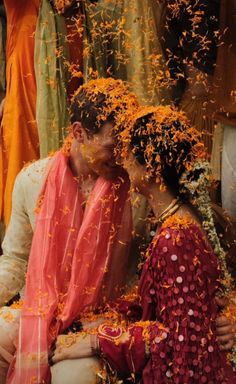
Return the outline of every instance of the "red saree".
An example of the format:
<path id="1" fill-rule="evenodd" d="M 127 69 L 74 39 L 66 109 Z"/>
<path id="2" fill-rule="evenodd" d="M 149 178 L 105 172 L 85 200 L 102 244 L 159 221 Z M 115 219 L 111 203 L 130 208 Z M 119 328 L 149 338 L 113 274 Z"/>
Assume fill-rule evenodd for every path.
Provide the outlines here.
<path id="1" fill-rule="evenodd" d="M 218 310 L 215 299 L 219 286 L 219 272 L 218 261 L 216 256 L 206 241 L 200 228 L 194 223 L 188 222 L 176 225 L 174 219 L 172 222 L 163 226 L 151 245 L 149 251 L 149 256 L 144 266 L 140 284 L 140 291 L 143 313 L 143 320 L 156 320 L 156 325 L 142 326 L 143 332 L 138 331 L 139 325 L 134 324 L 127 329 L 119 329 L 122 333 L 126 332 L 126 339 L 121 337 L 117 338 L 117 332 L 104 325 L 99 330 L 99 340 L 102 351 L 114 368 L 125 374 L 136 372 L 142 373 L 143 384 L 164 384 L 168 383 L 183 384 L 198 384 L 202 383 L 213 384 L 231 384 L 236 383 L 236 376 L 231 367 L 226 360 L 226 354 L 220 351 L 216 338 L 216 326 L 215 322 Z M 161 337 L 160 322 L 168 327 L 165 338 Z M 148 344 L 149 360 L 145 354 L 145 348 Z M 149 342 L 144 336 L 148 328 L 149 334 Z"/>
<path id="2" fill-rule="evenodd" d="M 78 182 L 73 176 L 68 165 L 68 158 L 58 151 L 49 170 L 41 195 L 42 202 L 38 216 L 28 265 L 24 306 L 22 311 L 16 360 L 12 365 L 8 373 L 7 383 L 37 384 L 50 383 L 50 372 L 48 364 L 48 350 L 58 334 L 67 328 L 84 309 L 98 307 L 107 299 L 117 297 L 124 284 L 126 273 L 128 247 L 131 237 L 131 208 L 127 198 L 129 187 L 129 182 L 119 176 L 114 182 L 99 177 L 83 211 L 83 204 L 84 200 L 78 187 Z"/>

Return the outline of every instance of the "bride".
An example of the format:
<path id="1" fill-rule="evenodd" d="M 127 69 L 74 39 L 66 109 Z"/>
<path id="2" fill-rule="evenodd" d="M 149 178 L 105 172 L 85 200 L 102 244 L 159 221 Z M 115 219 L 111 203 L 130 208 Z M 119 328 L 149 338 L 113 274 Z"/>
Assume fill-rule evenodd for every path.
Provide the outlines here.
<path id="1" fill-rule="evenodd" d="M 141 377 L 144 384 L 181 383 L 191 384 L 208 383 L 231 384 L 236 383 L 236 375 L 228 360 L 235 364 L 236 360 L 233 353 L 229 358 L 218 342 L 216 322 L 219 311 L 217 303 L 217 295 L 231 297 L 231 278 L 227 270 L 224 251 L 221 247 L 214 225 L 208 192 L 210 178 L 208 164 L 204 159 L 205 153 L 196 130 L 190 127 L 187 120 L 183 114 L 170 107 L 143 108 L 127 125 L 126 129 L 121 133 L 119 150 L 121 154 L 122 162 L 130 177 L 133 187 L 147 198 L 153 212 L 153 222 L 156 227 L 156 233 L 150 245 L 144 262 L 136 302 L 142 307 L 142 317 L 128 323 L 126 315 L 120 325 L 108 320 L 99 325 L 95 334 L 79 337 L 77 342 L 67 348 L 58 340 L 53 358 L 54 364 L 66 356 L 83 357 L 99 353 L 123 379 L 128 376 Z M 121 300 L 116 307 L 118 312 Z M 234 342 L 233 330 L 231 337 Z M 131 302 L 130 308 L 135 304 Z"/>

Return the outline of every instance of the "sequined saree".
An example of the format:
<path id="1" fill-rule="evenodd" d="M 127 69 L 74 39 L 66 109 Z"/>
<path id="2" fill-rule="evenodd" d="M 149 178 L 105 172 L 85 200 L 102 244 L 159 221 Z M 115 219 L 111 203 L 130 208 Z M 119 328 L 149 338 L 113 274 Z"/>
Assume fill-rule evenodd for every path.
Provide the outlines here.
<path id="1" fill-rule="evenodd" d="M 154 239 L 149 249 L 148 257 L 144 265 L 139 288 L 142 311 L 142 321 L 137 323 L 133 322 L 128 328 L 105 324 L 99 327 L 99 340 L 102 352 L 113 367 L 120 372 L 122 376 L 140 374 L 144 384 L 184 383 L 189 384 L 208 383 L 231 384 L 236 382 L 236 376 L 231 367 L 226 360 L 226 354 L 220 350 L 216 337 L 216 319 L 218 311 L 215 298 L 219 288 L 219 267 L 217 258 L 208 242 L 197 224 L 189 221 L 178 224 L 178 218 L 174 218 L 173 222 L 164 224 Z M 127 313 L 131 312 L 127 309 Z"/>

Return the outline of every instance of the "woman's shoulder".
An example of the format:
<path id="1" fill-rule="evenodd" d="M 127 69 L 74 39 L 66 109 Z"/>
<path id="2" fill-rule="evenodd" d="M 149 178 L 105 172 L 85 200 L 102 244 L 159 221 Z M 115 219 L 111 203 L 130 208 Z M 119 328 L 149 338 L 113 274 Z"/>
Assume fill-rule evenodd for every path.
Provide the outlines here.
<path id="1" fill-rule="evenodd" d="M 211 251 L 207 240 L 205 235 L 198 222 L 197 222 L 189 215 L 181 216 L 176 214 L 169 218 L 165 221 L 159 231 L 153 243 L 152 251 L 156 250 L 160 255 L 160 253 L 175 252 L 182 253 L 186 251 L 190 253 L 198 249 L 199 250 L 205 252 Z"/>
<path id="2" fill-rule="evenodd" d="M 208 276 L 218 277 L 218 265 L 217 258 L 203 232 L 199 224 L 190 217 L 180 217 L 177 215 L 168 220 L 164 223 L 150 246 L 147 261 L 144 267 L 144 272 L 148 270 L 152 271 L 152 273 L 163 273 L 169 275 L 174 275 L 180 271 L 182 273 L 186 273 L 189 275 L 198 274 L 199 276 L 207 271 Z"/>
<path id="3" fill-rule="evenodd" d="M 203 232 L 199 223 L 189 215 L 187 214 L 183 215 L 180 215 L 176 214 L 165 220 L 162 225 L 159 232 L 159 237 L 161 238 L 163 237 L 168 238 L 168 234 L 179 235 L 180 237 L 187 238 L 192 237 L 205 238 L 205 236 Z"/>

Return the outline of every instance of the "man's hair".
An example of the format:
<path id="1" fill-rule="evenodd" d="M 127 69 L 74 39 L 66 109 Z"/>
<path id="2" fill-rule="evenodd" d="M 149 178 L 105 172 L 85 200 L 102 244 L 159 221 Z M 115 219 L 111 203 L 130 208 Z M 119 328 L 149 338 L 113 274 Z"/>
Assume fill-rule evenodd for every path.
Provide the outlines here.
<path id="1" fill-rule="evenodd" d="M 70 110 L 70 115 L 71 123 L 80 122 L 85 129 L 91 134 L 98 133 L 101 128 L 106 122 L 110 122 L 116 125 L 118 117 L 125 113 L 128 109 L 137 108 L 138 103 L 135 95 L 131 93 L 126 85 L 120 80 L 116 80 L 112 78 L 101 78 L 103 79 L 92 80 L 77 89 L 72 99 Z"/>

